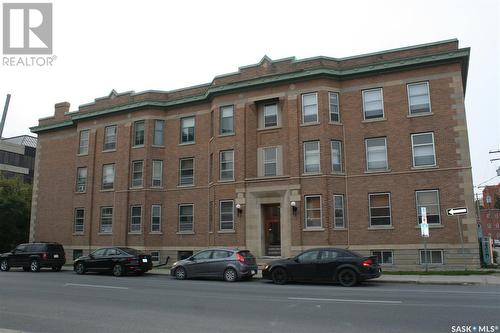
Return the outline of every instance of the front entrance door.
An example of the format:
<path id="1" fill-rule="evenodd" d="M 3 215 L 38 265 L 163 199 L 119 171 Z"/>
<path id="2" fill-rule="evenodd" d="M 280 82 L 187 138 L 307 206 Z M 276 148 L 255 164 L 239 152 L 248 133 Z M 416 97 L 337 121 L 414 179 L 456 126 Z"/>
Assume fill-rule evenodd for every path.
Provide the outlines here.
<path id="1" fill-rule="evenodd" d="M 280 204 L 273 204 L 271 205 L 262 205 L 264 226 L 265 252 L 267 256 L 281 256 L 281 246 L 280 223 Z"/>

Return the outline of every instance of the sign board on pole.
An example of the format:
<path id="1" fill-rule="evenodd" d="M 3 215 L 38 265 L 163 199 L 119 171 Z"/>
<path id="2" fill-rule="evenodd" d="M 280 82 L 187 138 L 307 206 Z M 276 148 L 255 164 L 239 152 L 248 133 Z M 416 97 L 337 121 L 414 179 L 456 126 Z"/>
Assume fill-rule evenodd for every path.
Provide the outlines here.
<path id="1" fill-rule="evenodd" d="M 458 207 L 456 208 L 451 208 L 447 209 L 447 215 L 450 216 L 464 215 L 467 214 L 467 208 L 465 207 Z"/>
<path id="2" fill-rule="evenodd" d="M 421 207 L 421 220 L 422 220 L 420 225 L 421 231 L 421 236 L 426 238 L 429 237 L 429 226 L 427 222 L 427 220 L 426 207 Z"/>

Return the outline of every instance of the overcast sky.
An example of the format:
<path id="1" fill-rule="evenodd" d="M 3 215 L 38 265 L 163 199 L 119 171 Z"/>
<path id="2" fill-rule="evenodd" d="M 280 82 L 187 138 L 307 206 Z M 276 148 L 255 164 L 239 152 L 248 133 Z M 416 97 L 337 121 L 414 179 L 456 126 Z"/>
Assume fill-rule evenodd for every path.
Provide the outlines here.
<path id="1" fill-rule="evenodd" d="M 474 181 L 477 185 L 495 176 L 500 161 L 491 163 L 489 150 L 500 149 L 500 53 L 500 6 L 497 0 L 405 1 L 255 1 L 58 1 L 53 1 L 54 29 L 54 54 L 58 57 L 52 67 L 12 67 L 0 66 L 0 103 L 3 108 L 6 93 L 12 93 L 12 98 L 3 137 L 30 134 L 29 127 L 38 124 L 38 118 L 52 115 L 54 103 L 65 101 L 71 102 L 71 110 L 76 110 L 80 104 L 91 102 L 97 97 L 108 95 L 113 88 L 118 91 L 169 90 L 209 82 L 217 75 L 236 71 L 239 66 L 257 63 L 266 54 L 272 59 L 294 56 L 298 58 L 317 56 L 344 57 L 448 39 L 457 38 L 461 47 L 471 47 L 471 53 L 467 89 L 465 97 Z M 499 176 L 487 184 L 500 182 Z"/>

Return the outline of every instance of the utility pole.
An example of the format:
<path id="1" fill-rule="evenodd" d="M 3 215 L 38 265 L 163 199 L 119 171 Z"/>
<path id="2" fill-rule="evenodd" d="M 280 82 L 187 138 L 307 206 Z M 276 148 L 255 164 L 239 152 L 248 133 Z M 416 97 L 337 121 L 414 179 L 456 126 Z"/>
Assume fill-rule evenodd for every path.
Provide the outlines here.
<path id="1" fill-rule="evenodd" d="M 10 101 L 11 95 L 9 94 L 7 94 L 3 112 L 1 121 L 0 122 L 0 140 L 2 137 L 2 135 L 6 118 L 7 113 Z"/>

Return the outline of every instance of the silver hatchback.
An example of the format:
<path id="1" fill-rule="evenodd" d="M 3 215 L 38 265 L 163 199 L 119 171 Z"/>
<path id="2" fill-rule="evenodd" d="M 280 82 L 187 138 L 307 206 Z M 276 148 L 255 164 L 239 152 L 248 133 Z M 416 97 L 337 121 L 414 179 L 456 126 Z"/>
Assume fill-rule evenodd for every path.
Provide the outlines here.
<path id="1" fill-rule="evenodd" d="M 171 270 L 171 275 L 180 280 L 188 278 L 221 278 L 228 282 L 233 282 L 240 279 L 250 279 L 253 275 L 257 274 L 258 267 L 255 258 L 248 250 L 244 250 L 223 248 L 214 248 L 201 251 L 186 259 L 181 260 L 174 263 Z"/>

